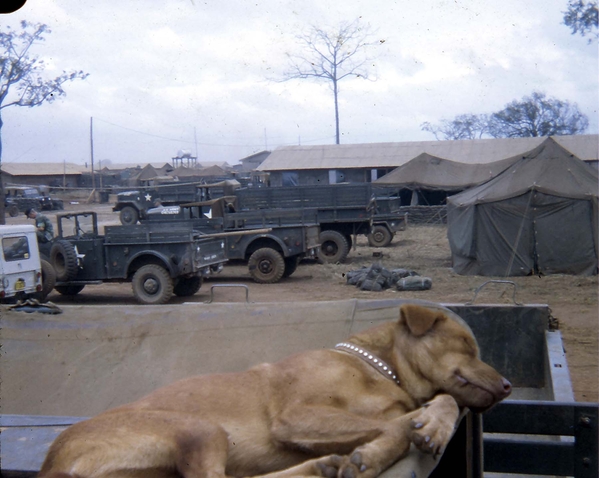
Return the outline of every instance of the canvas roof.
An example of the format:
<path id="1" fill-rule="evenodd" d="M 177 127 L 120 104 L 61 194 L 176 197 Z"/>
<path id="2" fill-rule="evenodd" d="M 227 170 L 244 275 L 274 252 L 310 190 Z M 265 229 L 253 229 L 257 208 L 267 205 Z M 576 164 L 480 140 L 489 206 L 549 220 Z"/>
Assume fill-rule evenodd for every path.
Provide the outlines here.
<path id="1" fill-rule="evenodd" d="M 507 168 L 515 159 L 511 158 L 486 164 L 469 164 L 443 159 L 426 153 L 423 153 L 372 183 L 390 185 L 413 189 L 454 190 L 462 190 L 482 183 L 492 178 Z"/>
<path id="2" fill-rule="evenodd" d="M 70 175 L 79 175 L 88 170 L 82 165 L 71 163 L 58 163 L 18 162 L 12 163 L 2 162 L 1 169 L 8 174 L 15 176 L 33 176 L 56 175 L 61 175 L 65 174 Z"/>
<path id="3" fill-rule="evenodd" d="M 519 196 L 531 190 L 535 190 L 550 195 L 575 199 L 588 199 L 597 198 L 599 186 L 599 179 L 597 171 L 564 148 L 553 138 L 547 138 L 543 143 L 529 152 L 516 158 L 512 165 L 496 177 L 485 183 L 448 198 L 448 202 L 457 206 L 473 204 L 489 203 Z"/>
<path id="4" fill-rule="evenodd" d="M 426 153 L 441 158 L 469 164 L 486 164 L 528 152 L 543 142 L 547 138 L 537 137 L 528 137 L 524 138 L 502 138 L 448 141 L 432 141 L 335 145 L 299 146 L 288 146 L 276 148 L 257 169 L 264 171 L 323 169 L 377 168 L 398 167 L 408 162 L 422 153 Z M 586 161 L 596 161 L 598 157 L 599 135 L 574 135 L 570 136 L 556 136 L 555 140 L 579 158 Z"/>

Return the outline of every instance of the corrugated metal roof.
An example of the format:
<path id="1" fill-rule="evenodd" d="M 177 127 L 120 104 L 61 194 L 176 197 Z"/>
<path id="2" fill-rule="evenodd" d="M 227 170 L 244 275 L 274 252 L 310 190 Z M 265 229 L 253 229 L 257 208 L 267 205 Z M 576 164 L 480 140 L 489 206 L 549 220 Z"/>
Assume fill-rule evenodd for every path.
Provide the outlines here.
<path id="1" fill-rule="evenodd" d="M 91 172 L 82 165 L 72 163 L 44 163 L 40 162 L 32 163 L 26 163 L 22 162 L 14 163 L 10 163 L 2 162 L 2 169 L 3 171 L 14 176 L 29 176 L 58 175 L 68 174 L 69 175 L 74 175 L 81 174 L 85 172 Z"/>
<path id="2" fill-rule="evenodd" d="M 278 148 L 271 153 L 259 167 L 261 171 L 324 169 L 385 168 L 401 166 L 422 153 L 426 153 L 441 158 L 469 164 L 484 164 L 526 153 L 541 144 L 546 137 L 509 138 L 443 141 L 430 141 L 387 143 L 373 143 L 346 145 L 291 146 Z M 599 135 L 573 135 L 571 136 L 555 136 L 554 139 L 561 145 L 579 158 L 586 161 L 597 160 L 599 156 Z"/>

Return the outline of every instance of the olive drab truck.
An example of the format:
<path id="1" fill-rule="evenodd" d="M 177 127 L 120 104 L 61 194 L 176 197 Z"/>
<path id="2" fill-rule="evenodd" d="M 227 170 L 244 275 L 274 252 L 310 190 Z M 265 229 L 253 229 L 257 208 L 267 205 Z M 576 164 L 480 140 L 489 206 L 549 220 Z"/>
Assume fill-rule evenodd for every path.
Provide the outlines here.
<path id="1" fill-rule="evenodd" d="M 95 212 L 57 214 L 58 236 L 48 243 L 40 244 L 40 253 L 54 268 L 56 279 L 55 290 L 64 295 L 76 295 L 88 285 L 116 282 L 131 282 L 135 299 L 142 304 L 162 304 L 168 302 L 173 295 L 184 297 L 194 295 L 200 288 L 204 278 L 222 270 L 223 264 L 227 261 L 223 239 L 198 234 L 185 224 L 164 226 L 160 225 L 105 226 L 103 235 L 98 232 L 97 216 Z"/>
<path id="2" fill-rule="evenodd" d="M 113 211 L 118 212 L 122 225 L 131 225 L 146 218 L 148 210 L 155 207 L 157 199 L 165 206 L 176 205 L 189 202 L 204 201 L 232 194 L 234 190 L 240 187 L 240 183 L 235 180 L 226 180 L 214 183 L 195 182 L 191 183 L 177 182 L 137 188 L 137 189 L 119 192 Z"/>
<path id="3" fill-rule="evenodd" d="M 357 235 L 365 235 L 371 247 L 386 247 L 391 243 L 396 233 L 405 229 L 408 215 L 400 210 L 400 198 L 396 191 L 388 187 L 377 187 L 367 183 L 353 183 L 349 184 L 256 188 L 242 188 L 235 191 L 239 211 L 262 210 L 277 210 L 293 208 L 304 208 L 316 210 L 318 223 L 321 228 L 319 257 L 322 261 L 331 263 L 344 262 Z"/>

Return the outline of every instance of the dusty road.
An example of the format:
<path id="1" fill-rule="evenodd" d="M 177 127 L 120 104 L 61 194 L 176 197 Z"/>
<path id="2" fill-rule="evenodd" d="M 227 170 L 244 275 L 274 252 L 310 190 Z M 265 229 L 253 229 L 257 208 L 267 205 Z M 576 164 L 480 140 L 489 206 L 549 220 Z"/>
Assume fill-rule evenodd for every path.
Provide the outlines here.
<path id="1" fill-rule="evenodd" d="M 303 261 L 292 276 L 276 284 L 265 285 L 252 282 L 245 265 L 227 265 L 222 273 L 205 282 L 201 290 L 192 298 L 185 298 L 186 302 L 206 302 L 210 297 L 212 284 L 247 285 L 251 302 L 276 302 L 321 301 L 352 298 L 375 299 L 390 297 L 414 298 L 447 303 L 463 303 L 471 300 L 477 287 L 491 279 L 505 279 L 476 276 L 459 276 L 452 271 L 450 250 L 446 235 L 446 227 L 442 225 L 411 226 L 404 232 L 399 233 L 390 247 L 382 249 L 369 248 L 365 239 L 359 237 L 345 264 L 319 264 L 314 261 Z M 554 317 L 558 319 L 563 337 L 577 401 L 598 401 L 598 337 L 599 325 L 597 277 L 556 276 L 507 278 L 517 286 L 516 298 L 519 302 L 549 304 Z M 346 284 L 345 274 L 351 270 L 370 265 L 377 260 L 387 269 L 404 268 L 414 270 L 433 280 L 432 290 L 415 292 L 400 292 L 393 290 L 378 292 L 366 292 Z M 76 297 L 66 297 L 54 292 L 49 296 L 49 300 L 59 305 L 68 303 L 89 304 L 136 304 L 129 284 L 110 284 L 87 287 Z M 508 303 L 512 301 L 513 286 L 507 284 L 490 284 L 478 294 L 477 303 Z M 118 223 L 118 216 L 111 212 L 111 205 L 66 204 L 67 210 L 92 208 L 98 212 L 102 225 Z M 213 288 L 215 302 L 233 302 L 245 300 L 245 291 L 242 287 L 222 288 Z M 16 218 L 7 218 L 7 224 L 26 223 L 27 219 L 23 215 Z M 182 303 L 184 299 L 174 298 L 172 304 Z M 54 221 L 55 213 L 48 212 L 48 216 Z"/>

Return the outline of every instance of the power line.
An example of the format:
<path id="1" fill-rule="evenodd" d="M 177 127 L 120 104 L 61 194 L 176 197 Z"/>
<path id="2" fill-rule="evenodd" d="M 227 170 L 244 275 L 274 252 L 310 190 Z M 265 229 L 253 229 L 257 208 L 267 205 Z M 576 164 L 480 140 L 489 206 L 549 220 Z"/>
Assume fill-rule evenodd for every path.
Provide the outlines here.
<path id="1" fill-rule="evenodd" d="M 134 132 L 142 135 L 179 143 L 196 144 L 203 146 L 224 147 L 254 147 L 252 148 L 260 147 L 260 142 L 248 144 L 234 144 L 212 143 L 207 143 L 197 142 L 194 140 L 188 140 L 177 138 L 173 138 L 159 135 L 142 131 L 132 128 L 120 125 L 100 118 L 94 117 L 95 121 L 100 121 L 106 124 L 122 129 Z M 305 143 L 314 143 L 316 142 L 334 139 L 334 136 L 327 136 L 327 137 L 312 139 L 301 139 Z M 277 143 L 278 146 L 282 146 L 297 145 L 296 141 L 292 142 L 287 142 Z M 272 140 L 272 137 L 268 138 Z"/>

